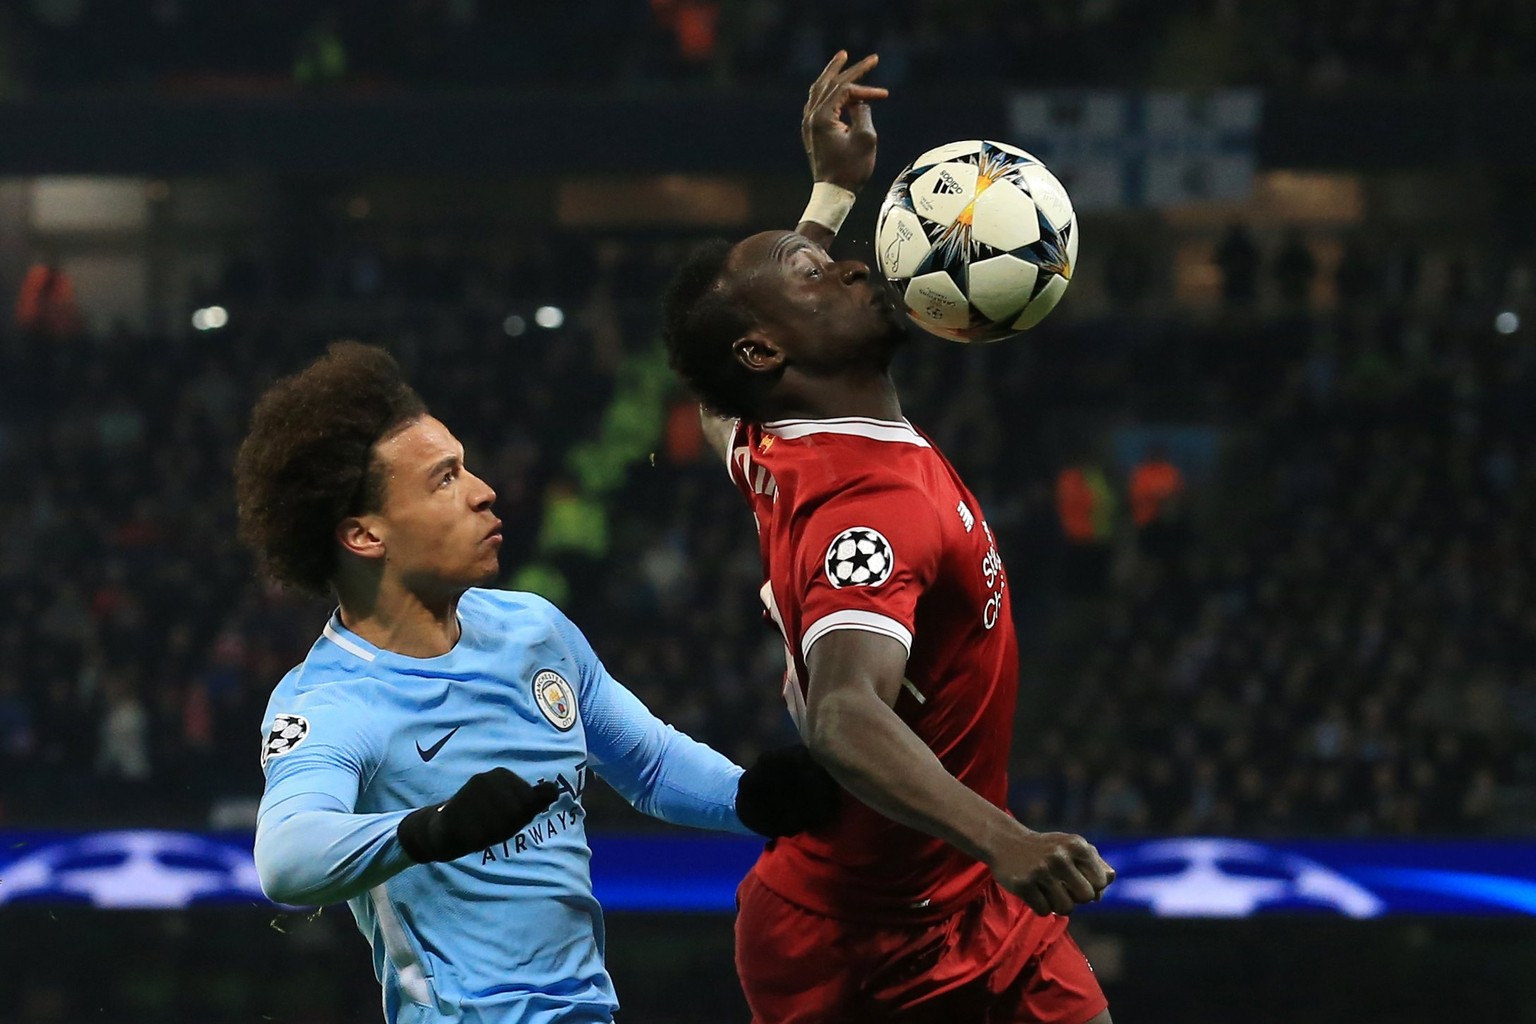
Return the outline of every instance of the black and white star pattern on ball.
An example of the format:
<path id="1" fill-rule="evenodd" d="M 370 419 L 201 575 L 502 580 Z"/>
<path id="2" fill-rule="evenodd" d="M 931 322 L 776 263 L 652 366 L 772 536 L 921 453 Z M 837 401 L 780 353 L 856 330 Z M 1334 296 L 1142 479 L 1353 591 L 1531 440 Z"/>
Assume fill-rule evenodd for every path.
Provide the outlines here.
<path id="1" fill-rule="evenodd" d="M 884 583 L 891 575 L 894 559 L 893 547 L 881 533 L 869 527 L 852 527 L 841 532 L 831 543 L 826 554 L 825 569 L 828 578 L 834 587 L 862 586 L 877 587 Z"/>
<path id="2" fill-rule="evenodd" d="M 281 713 L 275 716 L 273 725 L 263 745 L 260 762 L 264 768 L 270 759 L 290 752 L 303 742 L 308 735 L 310 727 L 306 718 L 300 715 L 288 713 Z"/>

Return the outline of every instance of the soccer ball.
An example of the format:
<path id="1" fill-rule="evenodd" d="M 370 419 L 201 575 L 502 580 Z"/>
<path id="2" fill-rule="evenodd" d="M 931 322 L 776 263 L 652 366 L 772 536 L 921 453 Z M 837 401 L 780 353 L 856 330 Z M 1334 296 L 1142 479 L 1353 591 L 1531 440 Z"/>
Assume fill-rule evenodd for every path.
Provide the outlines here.
<path id="1" fill-rule="evenodd" d="M 876 235 L 877 259 L 882 273 L 900 292 L 909 315 L 922 329 L 959 342 L 992 342 L 1035 326 L 1060 301 L 1075 268 L 1079 236 L 1071 202 L 1059 181 L 1031 154 L 999 142 L 974 140 L 947 144 L 924 153 L 896 177 L 880 211 Z"/>

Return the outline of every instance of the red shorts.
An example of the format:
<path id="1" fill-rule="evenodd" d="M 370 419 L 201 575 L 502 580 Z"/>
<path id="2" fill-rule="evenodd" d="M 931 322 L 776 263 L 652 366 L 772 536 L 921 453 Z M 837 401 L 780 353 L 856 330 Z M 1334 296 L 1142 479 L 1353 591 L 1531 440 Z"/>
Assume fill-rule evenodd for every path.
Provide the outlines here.
<path id="1" fill-rule="evenodd" d="M 1084 1024 L 1108 1006 L 1089 963 L 1067 932 L 1067 918 L 1037 915 L 1020 900 L 991 881 L 976 898 L 946 919 L 907 926 L 847 922 L 814 914 L 782 898 L 762 884 L 753 871 L 738 889 L 738 915 L 735 928 L 737 969 L 755 1024 L 860 1024 L 889 1021 L 943 1024 Z"/>

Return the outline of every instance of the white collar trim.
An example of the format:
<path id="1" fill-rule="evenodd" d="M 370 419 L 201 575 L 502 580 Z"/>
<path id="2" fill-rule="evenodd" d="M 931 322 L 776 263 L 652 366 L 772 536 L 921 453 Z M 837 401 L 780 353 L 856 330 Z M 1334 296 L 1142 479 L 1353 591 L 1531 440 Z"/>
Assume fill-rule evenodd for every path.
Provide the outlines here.
<path id="1" fill-rule="evenodd" d="M 929 442 L 919 435 L 908 420 L 891 421 L 862 417 L 840 417 L 811 420 L 804 419 L 782 420 L 764 423 L 762 428 L 768 433 L 788 440 L 819 434 L 836 434 L 862 437 L 883 442 L 905 443 L 924 448 L 931 448 Z"/>
<path id="2" fill-rule="evenodd" d="M 375 661 L 376 654 L 361 646 L 335 628 L 333 621 L 328 621 L 323 630 L 323 635 L 333 643 L 344 650 L 367 662 Z"/>

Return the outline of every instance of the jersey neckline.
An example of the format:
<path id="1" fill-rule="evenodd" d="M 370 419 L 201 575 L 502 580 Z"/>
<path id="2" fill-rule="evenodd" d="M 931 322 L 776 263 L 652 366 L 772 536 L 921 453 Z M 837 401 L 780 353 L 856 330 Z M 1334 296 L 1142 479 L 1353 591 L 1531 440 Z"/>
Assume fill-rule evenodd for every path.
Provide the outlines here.
<path id="1" fill-rule="evenodd" d="M 864 417 L 835 417 L 823 419 L 787 419 L 762 423 L 762 429 L 767 433 L 788 440 L 820 434 L 832 434 L 861 437 L 882 442 L 903 443 L 930 449 L 930 443 L 920 435 L 908 420 L 886 420 Z"/>
<path id="2" fill-rule="evenodd" d="M 375 646 L 343 625 L 338 607 L 331 614 L 322 631 L 323 637 L 342 650 L 366 662 L 373 662 L 381 656 L 410 664 L 425 665 L 453 657 L 464 642 L 466 626 L 462 614 L 455 613 L 460 629 L 460 635 L 455 645 L 443 654 L 427 658 L 418 658 Z"/>

